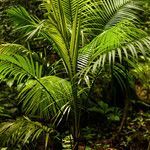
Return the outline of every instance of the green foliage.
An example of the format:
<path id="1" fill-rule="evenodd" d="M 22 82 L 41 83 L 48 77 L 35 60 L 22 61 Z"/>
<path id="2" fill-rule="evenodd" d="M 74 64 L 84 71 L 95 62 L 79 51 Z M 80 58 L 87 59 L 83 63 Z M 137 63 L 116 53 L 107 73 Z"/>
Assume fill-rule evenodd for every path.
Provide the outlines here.
<path id="1" fill-rule="evenodd" d="M 13 80 L 7 80 L 7 84 L 6 85 L 4 81 L 1 81 L 0 84 L 0 92 L 1 90 L 0 95 L 0 119 L 1 117 L 0 122 L 2 122 L 4 120 L 11 119 L 15 117 L 19 112 L 17 105 L 18 101 L 16 98 L 17 94 L 18 94 L 17 91 L 14 86 L 12 86 L 14 82 Z"/>
<path id="2" fill-rule="evenodd" d="M 150 67 L 149 69 L 150 63 L 150 58 L 148 58 L 148 60 L 142 63 L 142 62 L 135 65 L 133 70 L 131 70 L 131 75 L 132 73 L 134 77 L 139 80 L 144 84 L 142 85 L 148 86 L 150 83 Z"/>
<path id="3" fill-rule="evenodd" d="M 64 137 L 62 141 L 63 149 L 66 150 L 64 149 L 68 150 L 66 149 L 71 149 L 72 145 L 73 139 L 72 135 L 68 135 Z"/>
<path id="4" fill-rule="evenodd" d="M 9 145 L 9 148 L 13 148 L 18 145 L 20 144 L 23 145 L 27 143 L 32 142 L 36 139 L 37 139 L 44 134 L 45 144 L 45 149 L 46 149 L 48 145 L 48 141 L 51 135 L 53 134 L 54 137 L 55 131 L 51 128 L 49 128 L 45 126 L 38 122 L 34 122 L 29 119 L 30 118 L 25 117 L 23 118 L 19 118 L 15 121 L 5 122 L 0 124 L 1 128 L 0 130 L 1 138 L 1 142 L 0 140 L 1 146 L 5 145 Z"/>
<path id="5" fill-rule="evenodd" d="M 43 135 L 44 137 L 45 149 L 49 148 L 48 144 L 52 141 L 51 136 L 55 137 L 54 128 L 64 124 L 67 120 L 67 127 L 71 132 L 74 143 L 74 149 L 78 149 L 78 140 L 80 137 L 80 122 L 85 100 L 89 105 L 90 93 L 93 88 L 96 79 L 100 76 L 102 71 L 109 70 L 110 76 L 115 76 L 122 87 L 126 87 L 129 79 L 124 82 L 122 80 L 128 78 L 128 69 L 126 65 L 131 58 L 137 60 L 139 55 L 145 57 L 149 54 L 150 38 L 148 34 L 136 26 L 135 23 L 138 24 L 138 19 L 137 15 L 140 10 L 139 3 L 131 0 L 106 0 L 102 1 L 82 0 L 43 0 L 41 7 L 45 13 L 43 18 L 32 15 L 22 6 L 12 7 L 6 11 L 14 23 L 15 30 L 20 34 L 24 46 L 17 44 L 2 44 L 0 47 L 0 73 L 3 79 L 12 79 L 18 88 L 18 98 L 21 111 L 26 117 L 16 118 L 12 120 L 1 123 L 0 134 L 2 145 L 10 147 L 16 145 L 23 146 L 28 143 L 35 142 Z M 120 121 L 120 110 L 116 107 L 110 107 L 107 103 L 100 101 L 97 106 L 89 109 L 106 117 L 110 121 Z M 33 40 L 42 40 L 46 43 L 46 47 L 49 43 L 51 45 L 61 60 L 54 62 L 49 60 L 51 54 L 50 49 L 45 48 L 38 50 L 31 44 Z M 0 106 L 1 113 L 4 113 L 4 107 Z M 127 88 L 125 88 L 124 94 L 128 95 Z M 59 70 L 61 65 L 63 73 Z M 30 121 L 34 118 L 36 121 Z M 52 128 L 48 126 L 52 124 Z M 118 62 L 121 62 L 120 67 Z M 44 121 L 39 122 L 40 119 Z M 54 74 L 58 72 L 60 74 Z"/>
<path id="6" fill-rule="evenodd" d="M 150 139 L 149 122 L 150 122 L 149 118 L 150 118 L 149 112 L 145 113 L 144 112 L 140 112 L 133 117 L 135 118 L 128 118 L 128 122 L 127 127 L 124 128 L 121 134 L 125 135 L 124 136 L 124 139 L 120 139 L 121 143 L 126 147 L 129 146 L 127 147 L 134 145 L 134 141 L 136 141 L 137 144 L 136 147 L 141 147 L 142 145 L 143 142 L 147 143 L 142 146 L 148 147 L 148 143 Z M 141 145 L 139 145 L 140 143 Z"/>
<path id="7" fill-rule="evenodd" d="M 62 117 L 70 112 L 70 105 L 72 97 L 72 93 L 71 86 L 69 82 L 63 79 L 59 78 L 55 76 L 48 76 L 46 77 L 41 78 L 38 80 L 31 80 L 27 82 L 25 86 L 21 91 L 19 95 L 20 98 L 23 103 L 22 107 L 26 114 L 30 115 L 28 114 L 36 115 L 39 117 L 43 118 L 48 119 L 52 117 L 56 117 L 56 118 L 60 115 L 62 115 Z M 63 115 L 61 114 L 63 111 Z"/>
<path id="8" fill-rule="evenodd" d="M 134 78 L 135 80 L 134 89 L 135 87 L 136 94 L 140 100 L 144 101 L 142 102 L 150 103 L 150 95 L 149 91 L 150 87 L 150 70 L 149 65 L 150 67 L 150 61 L 148 57 L 147 61 L 142 62 L 143 59 L 141 59 L 141 62 L 140 62 L 135 65 L 134 63 L 133 67 L 134 65 L 134 69 L 131 70 L 130 73 Z"/>
<path id="9" fill-rule="evenodd" d="M 142 27 L 146 32 L 150 33 L 149 26 L 150 28 L 150 4 L 149 0 L 144 0 L 143 3 L 143 8 L 144 10 L 141 16 L 140 17 L 142 21 L 143 22 Z"/>
<path id="10" fill-rule="evenodd" d="M 107 60 L 109 63 L 110 64 L 114 64 L 115 62 L 115 57 L 118 57 L 121 62 L 124 56 L 122 53 L 124 53 L 126 58 L 129 58 L 129 56 L 137 57 L 139 52 L 138 50 L 140 50 L 143 55 L 145 56 L 144 46 L 147 46 L 149 49 L 149 44 L 147 34 L 140 30 L 136 28 L 135 27 L 134 25 L 129 22 L 125 21 L 122 21 L 115 26 L 109 29 L 95 38 L 91 43 L 84 47 L 82 51 L 83 55 L 88 55 L 92 56 L 91 61 L 93 62 L 97 57 L 99 58 L 95 63 L 93 66 L 93 71 L 95 71 L 95 68 L 103 66 Z M 92 51 L 89 52 L 90 48 Z M 116 54 L 117 52 L 118 54 L 118 55 Z M 108 56 L 108 60 L 107 58 Z"/>
<path id="11" fill-rule="evenodd" d="M 119 108 L 115 107 L 111 107 L 106 103 L 102 101 L 101 101 L 99 102 L 98 102 L 97 106 L 95 106 L 91 108 L 87 109 L 90 111 L 102 114 L 103 115 L 110 121 L 119 121 L 121 117 L 121 110 L 120 112 Z"/>

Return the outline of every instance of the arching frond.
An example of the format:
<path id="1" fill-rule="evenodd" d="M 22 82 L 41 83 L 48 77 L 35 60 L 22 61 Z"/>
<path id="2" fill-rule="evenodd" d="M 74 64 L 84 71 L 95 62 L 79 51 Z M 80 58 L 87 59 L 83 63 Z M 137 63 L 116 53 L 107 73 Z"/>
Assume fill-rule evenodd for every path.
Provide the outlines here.
<path id="1" fill-rule="evenodd" d="M 69 49 L 69 45 L 67 42 L 67 32 L 65 26 L 66 26 L 65 21 L 66 20 L 61 20 L 61 21 L 62 25 L 60 27 L 60 23 L 50 19 L 50 18 L 46 20 L 40 21 L 33 18 L 33 16 L 30 16 L 26 10 L 22 7 L 19 7 L 15 8 L 11 8 L 7 11 L 9 15 L 17 26 L 17 29 L 24 32 L 26 37 L 27 35 L 27 39 L 31 38 L 36 35 L 38 35 L 42 36 L 48 40 L 53 41 L 57 46 L 59 50 L 58 54 L 59 54 L 64 61 L 68 72 L 71 72 L 70 60 L 68 51 Z M 63 13 L 60 12 L 59 15 L 59 20 L 60 22 L 60 19 L 64 19 Z M 63 8 L 60 5 L 60 9 Z"/>
<path id="2" fill-rule="evenodd" d="M 38 115 L 39 117 L 50 118 L 55 117 L 59 112 L 60 111 L 64 111 L 65 107 L 65 105 L 69 105 L 66 103 L 71 103 L 72 99 L 72 91 L 70 82 L 67 81 L 67 80 L 54 76 L 49 76 L 41 78 L 38 81 L 34 80 L 30 80 L 30 81 L 26 83 L 26 85 L 22 90 L 19 96 L 23 105 L 23 110 L 24 110 L 26 114 Z"/>
<path id="3" fill-rule="evenodd" d="M 15 55 L 12 56 L 10 55 L 1 54 L 0 57 L 0 74 L 5 77 L 12 76 L 18 83 L 22 81 L 23 80 L 31 78 L 40 78 L 42 74 L 42 64 L 41 66 L 38 62 L 34 62 L 32 57 L 28 58 L 27 56 Z"/>
<path id="4" fill-rule="evenodd" d="M 31 24 L 35 22 L 36 21 L 36 17 L 35 19 L 34 17 L 29 15 L 29 14 L 25 9 L 25 8 L 19 6 L 17 7 L 11 7 L 11 8 L 7 10 L 7 12 L 17 26 L 24 26 L 25 24 L 28 25 L 26 24 Z"/>
<path id="5" fill-rule="evenodd" d="M 84 10 L 82 14 L 84 17 L 84 19 L 82 19 L 82 28 L 84 33 L 92 34 L 94 37 L 96 36 L 105 30 L 106 30 L 114 26 L 121 21 L 125 19 L 128 20 L 133 21 L 137 21 L 137 13 L 140 9 L 138 2 L 136 2 L 132 0 L 101 0 L 97 1 L 90 1 L 84 8 Z M 85 15 L 84 13 L 85 11 Z"/>
<path id="6" fill-rule="evenodd" d="M 112 67 L 112 74 L 113 78 L 115 78 L 119 86 L 124 93 L 126 92 L 129 86 L 128 83 L 129 85 L 129 81 L 130 77 L 126 67 L 118 63 L 113 66 Z M 116 84 L 115 82 L 114 84 Z"/>
<path id="7" fill-rule="evenodd" d="M 102 19 L 103 17 L 103 22 L 106 22 L 105 27 L 104 25 L 105 29 L 107 29 L 115 25 L 121 21 L 125 19 L 130 21 L 134 21 L 136 20 L 137 22 L 137 11 L 141 10 L 141 8 L 139 6 L 139 2 L 138 2 L 131 0 L 104 0 L 102 4 L 102 10 L 103 10 L 101 14 L 100 14 Z"/>
<path id="8" fill-rule="evenodd" d="M 128 57 L 132 56 L 137 58 L 139 53 L 145 56 L 150 46 L 150 37 L 143 31 L 137 28 L 131 23 L 127 21 L 124 21 L 119 23 L 115 26 L 105 31 L 101 34 L 95 38 L 93 39 L 94 40 L 82 49 L 80 51 L 79 61 L 80 65 L 84 62 L 83 65 L 86 66 L 86 65 L 89 61 L 94 62 L 93 68 L 97 68 L 97 66 L 104 66 L 105 62 L 107 62 L 110 64 L 114 63 L 116 58 L 120 60 L 121 62 L 123 57 L 130 58 Z M 84 57 L 85 54 L 85 59 Z"/>
<path id="9" fill-rule="evenodd" d="M 7 44 L 1 44 L 0 47 L 0 54 L 12 55 L 17 54 L 26 54 L 31 53 L 31 51 L 25 48 L 23 45 L 17 44 L 5 43 Z"/>
<path id="10" fill-rule="evenodd" d="M 45 148 L 47 148 L 48 143 L 48 139 L 50 139 L 52 133 L 53 134 L 55 132 L 53 128 L 50 128 L 41 124 L 42 123 L 32 121 L 28 118 L 26 117 L 22 117 L 24 118 L 18 118 L 17 120 L 13 121 L 5 122 L 0 124 L 0 139 L 1 137 L 0 144 L 2 146 L 7 146 L 8 148 L 13 147 L 13 149 L 15 145 L 20 144 L 23 146 L 23 145 L 28 143 L 29 141 L 32 142 L 35 140 L 36 140 L 41 137 L 41 136 L 45 138 L 44 140 L 45 142 Z"/>
<path id="11" fill-rule="evenodd" d="M 11 7 L 11 8 L 7 10 L 7 12 L 9 16 L 14 23 L 16 27 L 16 30 L 20 31 L 18 32 L 23 32 L 26 36 L 30 36 L 31 38 L 31 34 L 33 36 L 38 33 L 41 28 L 42 25 L 41 24 L 40 20 L 38 18 L 31 15 L 29 15 L 29 14 L 26 10 L 26 9 L 20 6 L 16 7 Z"/>
<path id="12" fill-rule="evenodd" d="M 8 76 L 12 76 L 18 83 L 22 81 L 26 81 L 28 79 L 29 81 L 21 92 L 20 94 L 20 98 L 23 102 L 23 108 L 26 113 L 29 114 L 39 115 L 39 116 L 48 118 L 52 116 L 54 117 L 62 107 L 72 100 L 72 92 L 70 83 L 67 80 L 59 78 L 55 76 L 50 76 L 41 78 L 42 74 L 42 67 L 38 62 L 34 62 L 32 58 L 25 57 L 18 55 L 8 56 L 10 55 L 0 55 L 0 72 L 4 77 Z M 33 79 L 34 80 L 29 80 L 29 79 Z"/>

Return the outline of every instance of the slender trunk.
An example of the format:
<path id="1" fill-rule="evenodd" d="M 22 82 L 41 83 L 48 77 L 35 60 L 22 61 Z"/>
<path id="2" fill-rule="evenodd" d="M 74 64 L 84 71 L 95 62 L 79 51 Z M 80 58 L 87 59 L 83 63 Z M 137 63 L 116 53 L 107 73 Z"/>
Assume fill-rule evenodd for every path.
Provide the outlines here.
<path id="1" fill-rule="evenodd" d="M 122 129 L 124 124 L 125 124 L 126 119 L 127 117 L 129 105 L 129 100 L 126 96 L 124 109 L 122 120 L 119 128 L 119 131 L 120 133 Z"/>
<path id="2" fill-rule="evenodd" d="M 126 85 L 125 92 L 125 104 L 123 114 L 122 120 L 120 126 L 119 131 L 120 133 L 122 129 L 124 124 L 125 124 L 128 112 L 129 106 L 129 100 L 128 96 L 130 93 L 129 87 L 128 84 L 129 86 L 128 73 L 128 64 L 126 63 L 124 63 L 126 76 L 125 81 Z"/>
<path id="3" fill-rule="evenodd" d="M 73 127 L 73 131 L 74 145 L 73 149 L 76 150 L 78 150 L 78 146 L 79 142 L 77 141 L 79 141 L 80 133 L 80 107 L 77 105 L 79 104 L 77 94 L 77 87 L 76 82 L 72 81 L 74 82 L 73 85 L 73 96 L 74 94 L 73 101 L 73 106 L 74 118 Z"/>

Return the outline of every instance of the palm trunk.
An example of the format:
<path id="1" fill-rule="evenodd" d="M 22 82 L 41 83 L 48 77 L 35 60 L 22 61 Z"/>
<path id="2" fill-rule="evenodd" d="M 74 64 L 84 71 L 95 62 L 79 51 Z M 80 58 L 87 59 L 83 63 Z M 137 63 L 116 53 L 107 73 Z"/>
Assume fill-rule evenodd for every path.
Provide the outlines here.
<path id="1" fill-rule="evenodd" d="M 73 94 L 74 98 L 73 96 L 73 113 L 74 117 L 73 126 L 73 134 L 72 132 L 74 143 L 73 150 L 78 150 L 79 141 L 80 135 L 80 107 L 78 105 L 78 101 L 77 90 L 77 86 L 75 81 L 74 80 L 72 85 L 74 86 L 72 86 Z"/>
<path id="2" fill-rule="evenodd" d="M 125 99 L 125 103 L 124 110 L 122 119 L 119 129 L 118 133 L 119 131 L 120 133 L 126 121 L 127 116 L 129 107 L 129 99 L 127 98 Z"/>

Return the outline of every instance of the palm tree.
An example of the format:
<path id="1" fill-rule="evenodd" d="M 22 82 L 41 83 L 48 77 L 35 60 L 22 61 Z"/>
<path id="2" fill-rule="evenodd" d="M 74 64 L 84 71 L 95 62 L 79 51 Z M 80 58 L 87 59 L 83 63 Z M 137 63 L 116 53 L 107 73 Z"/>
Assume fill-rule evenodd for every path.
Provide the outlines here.
<path id="1" fill-rule="evenodd" d="M 51 68 L 56 69 L 58 65 L 62 64 L 66 74 L 64 79 L 60 76 L 52 72 L 44 74 L 44 68 L 36 52 L 27 49 L 21 45 L 17 44 L 11 44 L 7 43 L 0 46 L 0 72 L 3 78 L 13 77 L 16 81 L 18 85 L 23 83 L 22 87 L 19 91 L 19 99 L 26 116 L 39 116 L 51 121 L 49 122 L 54 126 L 58 125 L 64 118 L 70 119 L 70 130 L 71 128 L 74 141 L 74 149 L 78 149 L 78 141 L 80 137 L 80 124 L 82 105 L 82 94 L 90 90 L 96 78 L 100 73 L 101 69 L 108 65 L 112 67 L 115 66 L 115 62 L 121 62 L 125 60 L 129 60 L 133 57 L 138 59 L 138 55 L 147 55 L 150 44 L 150 37 L 143 31 L 136 26 L 139 22 L 137 15 L 139 11 L 141 11 L 137 1 L 127 0 L 56 0 L 43 0 L 41 7 L 46 11 L 44 20 L 40 20 L 36 17 L 31 15 L 22 7 L 13 7 L 8 10 L 8 14 L 14 22 L 17 31 L 22 33 L 26 40 L 30 40 L 37 36 L 50 43 L 54 43 L 56 51 L 60 58 L 60 60 Z M 4 135 L 10 135 L 7 142 L 14 138 L 22 138 L 25 144 L 28 139 L 32 140 L 31 136 L 38 137 L 35 133 L 36 129 L 32 132 L 28 130 L 25 132 L 19 134 L 14 131 L 14 126 L 18 125 L 19 121 L 18 120 L 13 123 L 7 122 L 2 124 L 0 131 L 1 137 Z M 45 134 L 45 146 L 47 149 L 47 140 L 48 134 Z M 30 123 L 29 119 L 25 119 L 23 124 Z M 40 130 L 38 134 L 39 136 L 41 132 L 45 132 L 45 130 Z M 22 125 L 20 129 L 26 129 Z M 6 139 L 2 140 L 6 145 Z M 46 129 L 46 133 L 51 131 Z M 47 63 L 47 69 L 49 66 L 48 61 Z"/>

